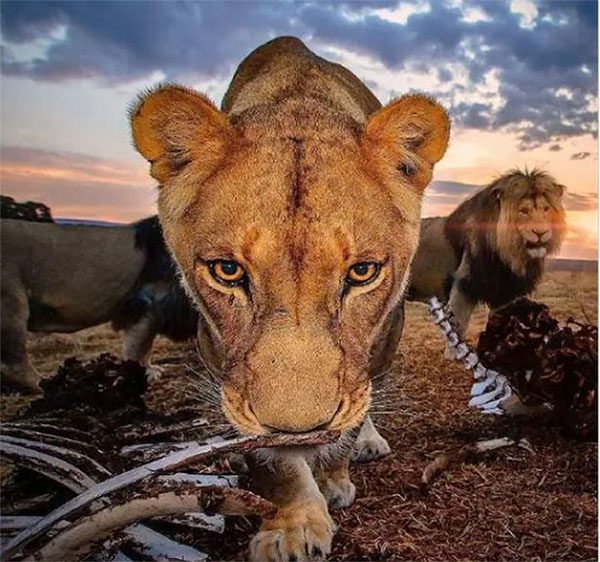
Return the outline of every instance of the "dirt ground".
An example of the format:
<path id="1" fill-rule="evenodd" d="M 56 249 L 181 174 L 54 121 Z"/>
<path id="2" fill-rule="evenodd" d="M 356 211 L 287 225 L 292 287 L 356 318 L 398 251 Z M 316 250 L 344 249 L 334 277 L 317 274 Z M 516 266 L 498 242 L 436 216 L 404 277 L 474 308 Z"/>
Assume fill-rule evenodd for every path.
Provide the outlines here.
<path id="1" fill-rule="evenodd" d="M 331 560 L 497 560 L 597 560 L 597 443 L 576 443 L 565 437 L 550 415 L 530 420 L 487 417 L 466 408 L 471 379 L 460 367 L 443 358 L 443 344 L 423 305 L 408 303 L 405 331 L 399 351 L 399 368 L 389 376 L 391 390 L 384 404 L 375 404 L 375 421 L 392 447 L 392 455 L 375 462 L 353 466 L 352 475 L 357 488 L 357 501 L 349 508 L 333 513 L 339 527 Z M 90 358 L 108 350 L 118 355 L 121 341 L 106 325 L 70 335 L 33 335 L 29 345 L 33 363 L 43 374 L 52 374 L 67 356 Z M 597 279 L 594 273 L 549 273 L 534 298 L 547 304 L 555 316 L 564 321 L 570 316 L 597 324 Z M 506 436 L 527 439 L 533 451 L 515 447 L 503 449 L 449 468 L 424 495 L 417 486 L 422 469 L 437 454 L 479 439 Z M 153 359 L 165 366 L 166 374 L 149 388 L 148 402 L 164 409 L 175 409 L 185 397 L 178 386 L 183 360 L 192 344 L 175 345 L 163 338 L 157 342 Z M 227 536 L 213 543 L 218 558 L 243 559 L 253 524 L 240 519 L 231 523 Z M 28 402 L 18 395 L 1 395 L 1 419 L 13 418 Z M 478 308 L 468 336 L 474 342 L 486 319 L 486 310 Z"/>

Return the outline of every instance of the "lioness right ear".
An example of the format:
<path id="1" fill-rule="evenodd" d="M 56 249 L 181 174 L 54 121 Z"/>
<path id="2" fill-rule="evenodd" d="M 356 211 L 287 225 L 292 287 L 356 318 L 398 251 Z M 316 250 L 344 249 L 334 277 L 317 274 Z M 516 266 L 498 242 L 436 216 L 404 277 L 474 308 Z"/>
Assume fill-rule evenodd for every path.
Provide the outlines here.
<path id="1" fill-rule="evenodd" d="M 375 162 L 383 176 L 393 182 L 400 174 L 406 182 L 416 187 L 418 192 L 422 192 L 431 180 L 433 167 L 444 155 L 449 141 L 450 121 L 446 112 L 441 105 L 424 95 L 412 94 L 402 97 L 382 108 L 372 115 L 367 123 L 363 136 L 363 143 L 369 153 L 369 158 Z"/>
<path id="2" fill-rule="evenodd" d="M 227 145 L 233 137 L 233 129 L 227 117 L 222 113 L 204 96 L 190 89 L 175 85 L 162 85 L 141 95 L 130 111 L 130 116 L 133 140 L 138 152 L 151 163 L 151 174 L 161 185 L 193 161 L 200 161 L 207 175 L 214 169 L 223 156 Z"/>

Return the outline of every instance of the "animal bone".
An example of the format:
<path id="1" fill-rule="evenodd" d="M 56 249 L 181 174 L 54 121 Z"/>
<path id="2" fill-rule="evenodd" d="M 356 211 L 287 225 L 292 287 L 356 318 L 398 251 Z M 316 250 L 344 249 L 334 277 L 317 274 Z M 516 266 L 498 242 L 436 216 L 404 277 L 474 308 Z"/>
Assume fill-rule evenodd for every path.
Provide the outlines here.
<path id="1" fill-rule="evenodd" d="M 0 450 L 4 456 L 20 466 L 32 470 L 60 483 L 74 492 L 80 494 L 97 483 L 86 474 L 71 464 L 59 458 L 19 445 L 6 442 L 3 437 L 0 441 Z"/>
<path id="2" fill-rule="evenodd" d="M 183 486 L 179 483 L 161 484 L 151 483 L 143 497 L 125 500 L 120 504 L 115 502 L 87 516 L 83 517 L 58 534 L 39 550 L 24 559 L 30 562 L 38 560 L 67 560 L 79 558 L 87 554 L 96 541 L 105 539 L 113 532 L 139 520 L 154 516 L 205 510 L 209 505 L 225 514 L 272 516 L 276 508 L 273 504 L 245 490 L 214 487 L 198 487 L 188 483 Z"/>
<path id="3" fill-rule="evenodd" d="M 170 454 L 164 457 L 117 475 L 89 488 L 56 509 L 38 522 L 24 530 L 8 542 L 3 552 L 3 559 L 9 558 L 61 520 L 72 517 L 87 506 L 111 493 L 119 490 L 148 478 L 152 478 L 185 465 L 220 454 L 231 452 L 244 452 L 258 448 L 317 445 L 332 442 L 339 438 L 339 432 L 316 431 L 311 433 L 295 435 L 286 434 L 243 437 L 206 445 L 191 443 L 187 448 Z M 15 445 L 5 444 L 14 448 Z"/>
<path id="4" fill-rule="evenodd" d="M 71 463 L 86 473 L 91 475 L 96 481 L 102 480 L 113 475 L 110 472 L 96 461 L 88 456 L 72 450 L 43 442 L 6 435 L 1 435 L 0 441 L 6 443 L 25 447 L 33 451 L 37 451 Z"/>
<path id="5" fill-rule="evenodd" d="M 79 451 L 84 450 L 91 454 L 102 455 L 103 451 L 87 442 L 54 433 L 49 433 L 30 429 L 23 427 L 18 423 L 11 425 L 2 423 L 2 435 L 33 440 L 43 443 L 68 448 L 74 451 Z"/>
<path id="6" fill-rule="evenodd" d="M 475 408 L 486 414 L 504 415 L 506 406 L 512 395 L 512 390 L 506 377 L 495 371 L 487 368 L 480 361 L 477 353 L 468 346 L 459 336 L 452 321 L 452 312 L 437 297 L 431 297 L 428 307 L 434 322 L 441 330 L 456 360 L 461 362 L 466 369 L 472 372 L 475 380 L 470 392 L 471 398 L 468 404 L 470 408 Z"/>
<path id="7" fill-rule="evenodd" d="M 95 481 L 80 470 L 65 460 L 24 446 L 6 442 L 5 436 L 0 437 L 0 448 L 3 454 L 17 465 L 30 469 L 58 482 L 77 493 L 83 492 L 86 488 L 86 484 L 94 485 Z M 124 536 L 129 548 L 142 555 L 151 550 L 159 560 L 169 560 L 170 552 L 174 550 L 178 552 L 183 548 L 187 548 L 190 560 L 200 560 L 204 553 L 172 541 L 168 537 L 139 524 L 128 528 L 124 532 Z M 163 477 L 168 484 L 170 476 L 172 482 L 186 481 L 186 476 L 205 476 L 202 482 L 209 483 L 214 486 L 223 485 L 231 485 L 231 481 L 225 477 L 220 478 L 209 475 L 187 475 L 180 473 Z M 201 526 L 201 520 L 195 517 L 205 514 L 181 514 L 179 521 L 184 521 L 186 516 L 190 516 L 195 526 Z M 25 531 L 31 526 L 38 524 L 43 521 L 43 517 L 31 519 Z M 52 530 L 64 526 L 67 522 L 62 519 L 47 532 L 52 535 Z M 15 526 L 10 527 L 10 521 L 4 518 L 0 525 L 0 529 L 4 531 L 3 523 L 7 522 L 11 531 Z M 102 498 L 98 501 L 103 505 L 108 505 L 106 498 Z M 11 541 L 3 545 L 3 557 L 7 556 L 4 549 Z M 146 543 L 148 538 L 152 538 L 150 546 Z M 211 521 L 212 525 L 218 525 L 219 521 Z M 159 554 L 159 546 L 162 546 L 162 554 Z M 38 442 L 34 445 L 43 445 Z"/>

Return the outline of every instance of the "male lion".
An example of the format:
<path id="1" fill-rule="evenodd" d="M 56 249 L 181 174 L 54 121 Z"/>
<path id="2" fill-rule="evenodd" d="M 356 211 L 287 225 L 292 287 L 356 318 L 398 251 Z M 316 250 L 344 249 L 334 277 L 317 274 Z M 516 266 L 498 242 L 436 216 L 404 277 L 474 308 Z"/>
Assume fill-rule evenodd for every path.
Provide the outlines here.
<path id="1" fill-rule="evenodd" d="M 545 172 L 539 170 L 527 171 L 511 170 L 461 204 L 450 216 L 422 219 L 419 247 L 413 263 L 409 300 L 424 300 L 434 296 L 449 298 L 449 305 L 455 317 L 458 333 L 464 337 L 472 313 L 477 303 L 482 302 L 495 309 L 520 296 L 531 293 L 541 279 L 547 256 L 559 251 L 565 230 L 565 212 L 562 205 L 562 198 L 565 188 Z"/>
<path id="2" fill-rule="evenodd" d="M 256 488 L 280 507 L 275 518 L 265 521 L 250 546 L 252 560 L 292 560 L 320 558 L 330 551 L 334 527 L 326 506 L 349 506 L 355 495 L 348 471 L 350 443 L 371 404 L 371 376 L 389 368 L 403 325 L 403 296 L 418 239 L 421 198 L 435 164 L 446 151 L 450 124 L 445 110 L 425 96 L 407 95 L 382 108 L 371 92 L 347 69 L 317 57 L 296 38 L 277 38 L 254 51 L 240 64 L 219 111 L 205 96 L 176 85 L 164 85 L 144 94 L 131 111 L 133 139 L 138 150 L 151 164 L 151 174 L 159 183 L 159 215 L 167 242 L 183 274 L 187 289 L 200 310 L 199 349 L 208 367 L 221 375 L 222 409 L 240 433 L 306 432 L 320 427 L 344 432 L 337 446 L 302 450 L 277 450 L 252 468 Z"/>
<path id="3" fill-rule="evenodd" d="M 1 260 L 0 278 L 1 300 L 1 376 L 25 392 L 39 393 L 39 375 L 28 360 L 26 349 L 27 332 L 72 332 L 112 320 L 114 329 L 125 330 L 123 357 L 147 365 L 155 335 L 162 333 L 175 340 L 182 340 L 195 335 L 197 316 L 180 289 L 174 265 L 165 247 L 157 217 L 151 217 L 131 225 L 107 227 L 91 225 L 66 225 L 6 219 L 0 220 Z"/>

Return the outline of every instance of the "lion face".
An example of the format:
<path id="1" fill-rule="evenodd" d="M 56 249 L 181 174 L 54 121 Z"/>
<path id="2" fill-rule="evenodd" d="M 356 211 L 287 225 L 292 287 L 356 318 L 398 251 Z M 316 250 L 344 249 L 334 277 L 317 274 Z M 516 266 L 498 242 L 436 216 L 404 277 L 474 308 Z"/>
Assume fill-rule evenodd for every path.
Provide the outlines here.
<path id="1" fill-rule="evenodd" d="M 496 231 L 499 251 L 507 263 L 512 264 L 514 269 L 523 268 L 528 260 L 540 260 L 559 251 L 565 231 L 565 214 L 562 202 L 564 187 L 558 184 L 547 174 L 540 172 L 533 172 L 528 174 L 516 173 L 508 176 L 497 188 L 501 208 Z"/>
<path id="2" fill-rule="evenodd" d="M 361 132 L 332 123 L 314 135 L 314 124 L 290 134 L 288 126 L 262 116 L 233 123 L 202 97 L 189 91 L 170 87 L 154 93 L 142 100 L 132 118 L 136 147 L 152 162 L 152 172 L 160 181 L 159 211 L 165 237 L 182 271 L 187 288 L 201 310 L 200 351 L 207 364 L 222 375 L 222 409 L 239 430 L 252 435 L 273 431 L 300 432 L 317 428 L 344 429 L 359 425 L 369 405 L 371 385 L 369 378 L 371 352 L 379 338 L 385 337 L 386 321 L 401 302 L 410 264 L 417 245 L 421 191 L 430 180 L 433 163 L 444 153 L 448 136 L 448 122 L 443 109 L 425 98 L 401 99 L 393 112 L 388 106 L 376 114 Z M 403 121 L 413 135 L 416 123 L 407 118 L 415 109 L 430 133 L 415 154 L 399 148 L 413 168 L 404 175 L 399 169 L 398 139 Z M 172 150 L 173 142 L 184 143 L 186 149 Z M 393 133 L 393 146 L 385 146 Z"/>
<path id="3" fill-rule="evenodd" d="M 534 197 L 525 197 L 518 205 L 517 217 L 515 226 L 522 239 L 525 250 L 532 259 L 542 259 L 547 255 L 549 248 L 552 252 L 553 247 L 554 231 L 557 211 L 553 209 L 546 197 L 542 195 Z"/>

